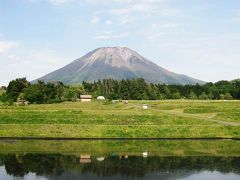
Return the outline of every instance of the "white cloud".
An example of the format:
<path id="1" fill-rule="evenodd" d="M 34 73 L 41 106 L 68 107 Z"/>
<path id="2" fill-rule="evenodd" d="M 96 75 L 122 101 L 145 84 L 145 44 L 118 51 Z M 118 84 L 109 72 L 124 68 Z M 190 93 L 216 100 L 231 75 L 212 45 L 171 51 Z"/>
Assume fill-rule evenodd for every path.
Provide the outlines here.
<path id="1" fill-rule="evenodd" d="M 167 35 L 167 32 L 155 32 L 157 33 L 153 33 L 145 35 L 145 38 L 148 40 L 155 42 L 164 37 Z"/>
<path id="2" fill-rule="evenodd" d="M 27 77 L 28 80 L 33 80 L 42 76 L 67 64 L 71 60 L 73 60 L 73 58 L 67 57 L 65 55 L 61 54 L 61 55 L 57 52 L 53 50 L 45 49 L 21 49 L 21 51 L 15 51 L 10 53 L 12 54 L 4 53 L 0 54 L 0 59 L 5 59 L 7 61 L 2 61 L 0 60 L 0 67 L 4 67 L 5 68 L 0 68 L 0 84 L 3 85 L 7 85 L 9 81 L 18 77 Z"/>
<path id="3" fill-rule="evenodd" d="M 78 2 L 88 4 L 92 4 L 96 5 L 101 4 L 101 5 L 105 4 L 109 4 L 114 3 L 118 5 L 127 4 L 132 4 L 136 3 L 135 4 L 139 2 L 142 3 L 156 3 L 163 2 L 166 0 L 46 0 L 49 2 L 53 4 L 54 5 L 60 5 L 72 2 Z M 38 1 L 36 0 L 28 0 L 31 1 Z"/>
<path id="4" fill-rule="evenodd" d="M 145 15 L 150 13 L 154 13 L 155 12 L 157 8 L 157 7 L 153 5 L 155 4 L 143 2 L 137 2 L 139 3 L 128 4 L 128 5 L 123 7 L 117 8 L 110 10 L 111 13 L 115 15 L 119 15 L 134 14 L 145 14 Z"/>
<path id="5" fill-rule="evenodd" d="M 6 52 L 7 50 L 12 49 L 18 46 L 19 44 L 19 42 L 9 41 L 0 41 L 0 53 Z"/>
<path id="6" fill-rule="evenodd" d="M 238 11 L 236 11 L 234 15 L 230 20 L 230 22 L 236 23 L 240 23 L 240 10 Z"/>
<path id="7" fill-rule="evenodd" d="M 105 23 L 107 25 L 111 25 L 112 23 L 112 21 L 110 20 L 106 20 Z"/>
<path id="8" fill-rule="evenodd" d="M 48 0 L 51 4 L 59 6 L 62 5 L 72 2 L 77 1 L 75 0 Z"/>
<path id="9" fill-rule="evenodd" d="M 15 55 L 11 54 L 7 56 L 9 59 L 15 59 L 17 57 Z"/>
<path id="10" fill-rule="evenodd" d="M 157 43 L 161 42 L 166 41 L 168 45 L 173 43 L 168 43 L 168 39 L 172 39 L 172 37 L 179 39 L 179 34 L 184 33 L 184 24 L 177 23 L 175 22 L 171 22 L 169 21 L 168 23 L 162 22 L 158 21 L 160 22 L 153 22 L 155 23 L 145 25 L 145 28 L 143 28 L 138 31 L 139 35 L 140 35 L 152 43 Z"/>
<path id="11" fill-rule="evenodd" d="M 180 12 L 176 9 L 170 8 L 166 9 L 162 9 L 159 13 L 161 16 L 165 16 L 170 17 L 175 16 Z"/>
<path id="12" fill-rule="evenodd" d="M 108 11 L 109 14 L 112 15 L 116 16 L 120 21 L 123 24 L 135 23 L 136 21 L 140 21 L 154 17 L 154 18 L 159 17 L 169 17 L 176 16 L 179 12 L 178 10 L 173 8 L 169 8 L 165 2 L 166 1 L 160 0 L 141 0 L 135 1 L 137 0 L 131 0 L 133 1 L 128 1 L 128 3 L 122 4 L 113 8 Z"/>
<path id="13" fill-rule="evenodd" d="M 162 23 L 158 24 L 154 23 L 151 25 L 152 30 L 159 30 L 160 28 L 163 29 L 175 28 L 179 25 L 176 23 Z"/>
<path id="14" fill-rule="evenodd" d="M 88 4 L 97 5 L 107 5 L 113 3 L 115 3 L 117 5 L 123 5 L 123 4 L 127 5 L 132 4 L 136 4 L 140 2 L 141 3 L 157 3 L 165 1 L 166 0 L 44 0 L 54 5 L 58 5 L 56 6 L 63 5 L 70 3 Z M 39 2 L 42 0 L 27 0 L 30 2 Z"/>
<path id="15" fill-rule="evenodd" d="M 118 39 L 127 38 L 129 34 L 128 32 L 116 35 L 115 35 L 110 32 L 106 33 L 104 33 L 101 35 L 94 36 L 93 39 L 102 40 L 114 39 Z"/>
<path id="16" fill-rule="evenodd" d="M 136 20 L 141 21 L 144 19 L 155 16 L 156 17 L 165 16 L 167 17 L 172 16 L 176 16 L 178 12 L 178 10 L 173 8 L 169 8 L 167 4 L 167 0 L 44 0 L 53 5 L 60 6 L 71 4 L 93 6 L 99 7 L 97 6 L 104 7 L 104 10 L 99 14 L 95 14 L 92 16 L 91 23 L 92 24 L 98 23 L 100 20 L 100 15 L 113 16 L 114 16 L 118 19 L 121 24 L 128 24 L 134 22 L 136 22 Z M 41 0 L 28 0 L 30 1 L 34 1 L 41 2 Z M 109 21 L 107 21 L 106 24 L 113 24 Z"/>
<path id="17" fill-rule="evenodd" d="M 92 17 L 90 23 L 93 24 L 95 24 L 99 22 L 100 21 L 100 17 L 96 15 L 95 15 L 93 16 Z"/>

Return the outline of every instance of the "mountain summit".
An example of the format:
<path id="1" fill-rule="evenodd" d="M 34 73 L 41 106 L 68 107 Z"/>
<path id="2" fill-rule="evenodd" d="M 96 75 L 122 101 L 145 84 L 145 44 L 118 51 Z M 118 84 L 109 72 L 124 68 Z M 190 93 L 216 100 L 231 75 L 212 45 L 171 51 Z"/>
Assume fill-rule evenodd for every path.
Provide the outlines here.
<path id="1" fill-rule="evenodd" d="M 71 84 L 80 83 L 83 81 L 92 81 L 102 79 L 110 79 L 108 78 L 119 80 L 123 79 L 144 78 L 148 82 L 156 83 L 177 84 L 192 84 L 199 83 L 201 84 L 205 82 L 183 75 L 174 73 L 167 70 L 159 66 L 142 56 L 136 52 L 126 47 L 102 47 L 104 48 L 99 48 L 90 52 L 84 56 L 63 67 L 40 78 L 37 80 L 50 81 L 61 81 L 66 84 Z"/>

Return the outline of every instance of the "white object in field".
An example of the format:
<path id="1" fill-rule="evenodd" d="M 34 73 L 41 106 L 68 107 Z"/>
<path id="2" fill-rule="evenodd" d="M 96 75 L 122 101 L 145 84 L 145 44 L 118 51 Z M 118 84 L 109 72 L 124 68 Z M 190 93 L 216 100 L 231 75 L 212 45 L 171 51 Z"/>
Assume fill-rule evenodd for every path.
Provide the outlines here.
<path id="1" fill-rule="evenodd" d="M 144 104 L 142 108 L 144 109 L 148 109 L 148 105 L 146 104 Z"/>
<path id="2" fill-rule="evenodd" d="M 101 162 L 105 160 L 105 157 L 100 157 L 96 158 L 97 160 L 97 161 Z"/>
<path id="3" fill-rule="evenodd" d="M 143 156 L 145 159 L 148 155 L 148 152 L 143 152 Z"/>
<path id="4" fill-rule="evenodd" d="M 103 96 L 99 96 L 98 95 L 97 100 L 105 100 L 105 97 Z"/>

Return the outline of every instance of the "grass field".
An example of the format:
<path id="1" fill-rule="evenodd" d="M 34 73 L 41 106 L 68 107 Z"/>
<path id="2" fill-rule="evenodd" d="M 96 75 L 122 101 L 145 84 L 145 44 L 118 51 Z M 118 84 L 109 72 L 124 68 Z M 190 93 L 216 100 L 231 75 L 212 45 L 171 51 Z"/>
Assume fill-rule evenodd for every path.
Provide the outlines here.
<path id="1" fill-rule="evenodd" d="M 150 156 L 238 156 L 239 158 L 240 152 L 240 141 L 228 140 L 163 140 L 154 140 L 150 141 L 140 140 L 124 140 L 126 141 L 118 140 L 91 140 L 93 141 L 85 140 L 62 140 L 64 141 L 49 140 L 0 140 L 0 154 L 8 154 L 12 153 L 21 154 L 31 153 L 68 154 L 73 154 L 77 155 L 82 154 L 100 155 L 104 156 L 109 154 L 116 153 L 119 155 L 136 155 L 141 156 L 143 152 L 148 152 Z"/>
<path id="2" fill-rule="evenodd" d="M 99 137 L 103 138 L 109 137 L 118 138 L 123 137 L 127 138 L 131 137 L 138 138 L 144 137 L 161 138 L 206 138 L 210 137 L 235 138 L 240 138 L 240 101 L 203 101 L 173 100 L 168 100 L 164 101 L 131 101 L 127 104 L 119 103 L 114 104 L 107 102 L 99 102 L 95 101 L 90 103 L 74 102 L 67 102 L 59 104 L 39 105 L 33 105 L 22 107 L 0 105 L 0 137 L 76 137 L 80 138 Z M 149 109 L 145 110 L 141 109 L 143 104 L 149 104 Z"/>

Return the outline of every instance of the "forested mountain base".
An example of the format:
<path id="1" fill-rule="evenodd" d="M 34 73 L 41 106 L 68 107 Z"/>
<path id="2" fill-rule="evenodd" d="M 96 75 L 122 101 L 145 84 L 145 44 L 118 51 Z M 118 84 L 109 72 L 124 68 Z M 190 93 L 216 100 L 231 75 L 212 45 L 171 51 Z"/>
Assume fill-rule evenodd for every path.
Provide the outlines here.
<path id="1" fill-rule="evenodd" d="M 123 80 L 119 81 L 109 79 L 107 80 L 99 81 L 91 83 L 83 82 L 84 89 L 88 92 L 92 93 L 96 96 L 101 94 L 105 96 L 110 99 L 121 99 L 144 100 L 172 99 L 212 99 L 216 100 L 223 99 L 240 99 L 240 80 L 228 81 L 220 81 L 216 83 L 207 83 L 204 85 L 195 84 L 197 85 L 173 85 L 145 83 L 144 79 Z"/>

